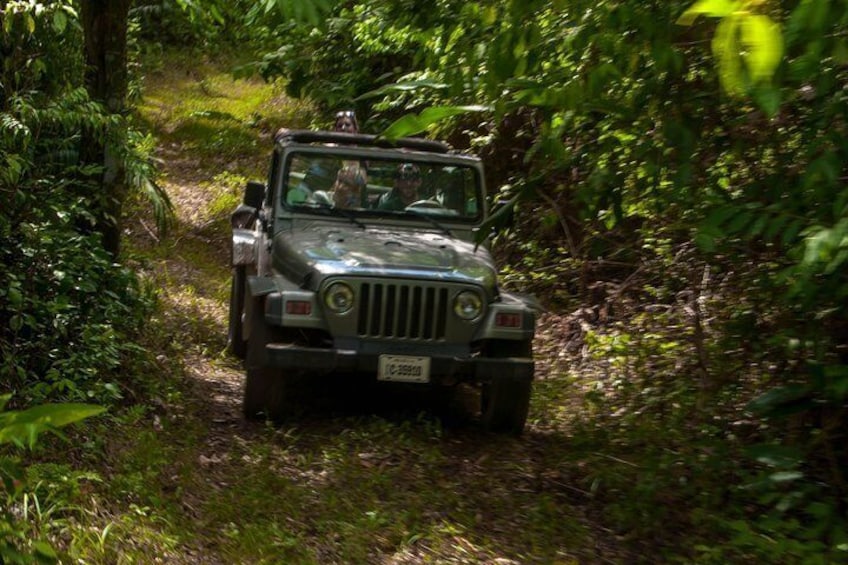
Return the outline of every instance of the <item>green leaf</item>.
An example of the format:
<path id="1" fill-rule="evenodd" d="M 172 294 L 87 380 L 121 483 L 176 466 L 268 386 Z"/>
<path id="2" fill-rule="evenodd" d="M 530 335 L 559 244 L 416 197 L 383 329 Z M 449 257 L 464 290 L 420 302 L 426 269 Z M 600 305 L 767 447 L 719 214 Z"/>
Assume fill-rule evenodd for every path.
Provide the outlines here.
<path id="1" fill-rule="evenodd" d="M 214 4 L 210 3 L 208 7 L 210 14 L 215 22 L 221 25 L 225 25 L 226 21 L 224 17 L 221 13 L 218 7 Z"/>
<path id="2" fill-rule="evenodd" d="M 326 16 L 329 15 L 335 5 L 336 0 L 262 0 L 261 5 L 263 5 L 265 14 L 275 10 L 286 20 L 291 20 L 296 23 L 303 23 L 312 25 L 318 27 L 323 26 L 326 22 Z"/>
<path id="3" fill-rule="evenodd" d="M 833 49 L 833 57 L 835 62 L 839 65 L 844 65 L 848 64 L 848 41 L 842 38 L 838 38 L 835 42 Z"/>
<path id="4" fill-rule="evenodd" d="M 768 477 L 771 482 L 780 483 L 794 481 L 803 478 L 803 473 L 796 471 L 783 471 L 772 474 Z"/>
<path id="5" fill-rule="evenodd" d="M 728 233 L 735 234 L 741 232 L 745 227 L 749 225 L 753 218 L 753 213 L 747 210 L 743 210 L 731 219 L 727 227 Z"/>
<path id="6" fill-rule="evenodd" d="M 827 257 L 829 253 L 829 242 L 831 234 L 831 230 L 822 227 L 818 227 L 805 238 L 805 248 L 804 257 L 802 263 L 808 266 L 814 265 Z"/>
<path id="7" fill-rule="evenodd" d="M 739 94 L 744 92 L 743 70 L 739 53 L 739 48 L 737 37 L 739 26 L 739 16 L 731 15 L 721 20 L 712 41 L 712 50 L 718 61 L 718 66 L 720 81 L 725 90 L 732 94 Z"/>
<path id="8" fill-rule="evenodd" d="M 827 391 L 832 398 L 837 401 L 843 401 L 848 395 L 848 366 L 840 365 L 833 365 L 825 368 L 825 373 L 827 380 Z"/>
<path id="9" fill-rule="evenodd" d="M 768 444 L 751 445 L 745 449 L 747 455 L 761 463 L 776 468 L 790 468 L 801 464 L 804 459 L 803 453 L 797 448 L 782 445 Z"/>
<path id="10" fill-rule="evenodd" d="M 390 125 L 380 136 L 392 140 L 417 134 L 423 132 L 436 123 L 447 118 L 467 113 L 489 111 L 490 108 L 483 106 L 444 106 L 442 107 L 431 107 L 426 109 L 417 115 L 413 114 L 408 114 L 400 118 Z"/>
<path id="11" fill-rule="evenodd" d="M 780 30 L 780 26 L 765 15 L 750 14 L 742 17 L 740 40 L 746 52 L 745 58 L 750 75 L 754 82 L 769 80 L 772 76 L 781 59 L 783 52 L 783 40 Z"/>
<path id="12" fill-rule="evenodd" d="M 786 40 L 788 45 L 792 46 L 798 40 L 802 40 L 810 18 L 811 10 L 813 3 L 822 3 L 817 0 L 802 0 L 788 17 L 786 27 Z"/>
<path id="13" fill-rule="evenodd" d="M 738 2 L 730 0 L 699 0 L 682 14 L 676 22 L 678 25 L 689 26 L 696 20 L 698 16 L 716 17 L 723 18 L 733 13 L 738 8 Z"/>
<path id="14" fill-rule="evenodd" d="M 767 241 L 773 241 L 777 234 L 781 233 L 784 227 L 790 219 L 788 216 L 783 215 L 775 218 L 773 220 L 767 227 L 764 234 L 764 239 Z"/>
<path id="15" fill-rule="evenodd" d="M 604 94 L 608 91 L 607 85 L 619 79 L 622 75 L 619 69 L 611 63 L 604 63 L 590 71 L 588 79 L 588 89 L 590 94 L 596 96 L 600 96 Z"/>
<path id="16" fill-rule="evenodd" d="M 780 90 L 779 89 L 769 85 L 756 88 L 753 93 L 753 97 L 762 111 L 770 118 L 774 118 L 777 114 L 780 106 L 781 100 Z"/>
<path id="17" fill-rule="evenodd" d="M 60 34 L 64 32 L 67 26 L 67 22 L 68 22 L 66 13 L 62 10 L 58 10 L 53 13 L 53 28 L 56 33 Z"/>
<path id="18" fill-rule="evenodd" d="M 54 561 L 58 559 L 58 555 L 50 544 L 40 540 L 32 542 L 32 546 L 35 552 L 41 557 L 46 558 L 51 561 Z"/>
<path id="19" fill-rule="evenodd" d="M 475 237 L 475 243 L 480 244 L 489 236 L 492 229 L 496 229 L 506 221 L 514 211 L 516 205 L 521 199 L 526 197 L 527 185 L 521 190 L 507 201 L 497 207 L 476 232 Z"/>
<path id="20" fill-rule="evenodd" d="M 34 445 L 37 435 L 42 432 L 56 429 L 81 420 L 101 413 L 106 409 L 100 406 L 85 404 L 66 403 L 68 404 L 53 404 L 37 406 L 24 411 L 0 413 L 0 443 L 13 443 L 17 445 Z"/>
<path id="21" fill-rule="evenodd" d="M 716 238 L 711 234 L 703 232 L 699 232 L 695 237 L 695 242 L 698 247 L 702 250 L 708 253 L 711 253 L 715 251 L 717 247 L 716 244 Z"/>
<path id="22" fill-rule="evenodd" d="M 734 205 L 730 206 L 724 206 L 713 211 L 704 222 L 704 226 L 718 227 L 724 224 L 727 220 L 735 215 L 738 211 L 738 207 Z"/>
<path id="23" fill-rule="evenodd" d="M 792 244 L 796 243 L 797 238 L 804 225 L 804 221 L 801 219 L 797 219 L 792 221 L 783 233 L 781 238 L 781 242 L 784 247 L 786 247 Z"/>
<path id="24" fill-rule="evenodd" d="M 789 385 L 781 387 L 777 387 L 765 393 L 753 400 L 747 405 L 746 409 L 760 415 L 770 417 L 781 417 L 805 411 L 813 405 L 809 395 L 808 387 L 801 385 Z"/>
<path id="25" fill-rule="evenodd" d="M 0 457 L 0 480 L 8 492 L 14 493 L 26 479 L 26 471 L 17 459 L 9 457 Z"/>
<path id="26" fill-rule="evenodd" d="M 353 100 L 359 101 L 371 98 L 383 96 L 389 93 L 398 92 L 414 92 L 418 90 L 424 89 L 445 90 L 450 86 L 446 83 L 432 80 L 418 80 L 414 81 L 408 81 L 395 83 L 383 86 L 377 89 L 364 93 Z"/>

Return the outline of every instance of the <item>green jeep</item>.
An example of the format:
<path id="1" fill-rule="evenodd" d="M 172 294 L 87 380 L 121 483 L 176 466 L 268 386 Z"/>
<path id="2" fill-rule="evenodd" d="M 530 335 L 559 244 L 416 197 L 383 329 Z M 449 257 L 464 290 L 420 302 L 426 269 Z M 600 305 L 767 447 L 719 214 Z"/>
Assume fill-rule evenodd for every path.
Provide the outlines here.
<path id="1" fill-rule="evenodd" d="M 390 142 L 368 135 L 329 132 L 282 130 L 276 134 L 268 183 L 248 182 L 243 203 L 232 215 L 232 279 L 229 324 L 229 351 L 246 361 L 246 380 L 243 409 L 246 416 L 279 419 L 292 410 L 292 387 L 294 380 L 332 374 L 358 374 L 382 383 L 403 383 L 423 390 L 450 391 L 462 382 L 480 386 L 481 422 L 492 431 L 520 434 L 525 426 L 534 371 L 532 352 L 536 308 L 532 300 L 499 289 L 496 269 L 486 245 L 475 245 L 475 237 L 487 215 L 483 168 L 478 158 L 453 152 L 444 143 L 411 138 Z"/>

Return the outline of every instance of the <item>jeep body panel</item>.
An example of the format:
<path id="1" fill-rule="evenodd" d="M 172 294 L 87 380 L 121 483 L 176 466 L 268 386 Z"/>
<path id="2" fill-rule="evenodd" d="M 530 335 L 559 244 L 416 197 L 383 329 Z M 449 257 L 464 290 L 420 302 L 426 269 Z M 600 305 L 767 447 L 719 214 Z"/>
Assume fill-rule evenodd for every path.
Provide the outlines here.
<path id="1" fill-rule="evenodd" d="M 319 284 L 325 277 L 342 275 L 359 276 L 382 276 L 390 278 L 416 278 L 470 283 L 479 285 L 492 293 L 496 279 L 495 266 L 487 249 L 416 226 L 418 230 L 379 227 L 360 229 L 354 226 L 316 222 L 279 232 L 274 235 L 272 268 L 295 282 L 304 282 L 312 277 L 313 284 Z"/>

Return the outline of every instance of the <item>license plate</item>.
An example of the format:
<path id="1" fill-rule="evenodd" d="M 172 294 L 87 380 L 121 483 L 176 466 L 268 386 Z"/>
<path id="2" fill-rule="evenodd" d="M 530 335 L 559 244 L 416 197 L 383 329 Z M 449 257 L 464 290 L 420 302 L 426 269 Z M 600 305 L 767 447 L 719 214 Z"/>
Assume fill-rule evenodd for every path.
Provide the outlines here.
<path id="1" fill-rule="evenodd" d="M 379 360 L 378 372 L 377 379 L 383 381 L 403 382 L 416 383 L 428 383 L 430 380 L 430 358 L 426 357 L 391 355 L 380 355 Z"/>

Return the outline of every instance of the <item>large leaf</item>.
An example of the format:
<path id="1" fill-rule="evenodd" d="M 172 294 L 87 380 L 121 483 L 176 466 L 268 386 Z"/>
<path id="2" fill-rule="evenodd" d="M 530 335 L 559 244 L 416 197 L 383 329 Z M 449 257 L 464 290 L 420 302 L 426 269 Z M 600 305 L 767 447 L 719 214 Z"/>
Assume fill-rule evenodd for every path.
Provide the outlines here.
<path id="1" fill-rule="evenodd" d="M 766 16 L 751 14 L 742 19 L 740 40 L 746 54 L 745 58 L 751 79 L 755 82 L 765 81 L 770 79 L 779 63 L 783 53 L 783 40 L 779 25 Z"/>
<path id="2" fill-rule="evenodd" d="M 431 126 L 445 119 L 455 116 L 468 113 L 489 111 L 490 107 L 474 105 L 472 106 L 453 106 L 431 107 L 426 109 L 419 114 L 408 114 L 400 118 L 393 123 L 382 133 L 382 137 L 392 140 L 421 133 L 425 131 Z"/>
<path id="3" fill-rule="evenodd" d="M 750 446 L 745 449 L 746 454 L 759 462 L 771 467 L 785 469 L 792 468 L 801 464 L 804 460 L 804 455 L 801 450 L 794 447 L 774 444 L 758 444 Z"/>
<path id="4" fill-rule="evenodd" d="M 368 92 L 359 96 L 354 100 L 358 101 L 383 96 L 390 93 L 405 92 L 412 92 L 423 89 L 443 90 L 449 87 L 447 83 L 431 80 L 417 80 L 413 81 L 407 81 L 390 84 Z"/>
<path id="5" fill-rule="evenodd" d="M 727 92 L 739 94 L 744 91 L 745 84 L 743 76 L 743 69 L 739 51 L 739 45 L 737 37 L 740 23 L 740 16 L 732 15 L 721 20 L 717 27 L 712 42 L 712 50 L 718 61 L 718 67 L 721 84 Z"/>
<path id="6" fill-rule="evenodd" d="M 106 409 L 100 406 L 87 404 L 66 403 L 68 404 L 54 404 L 37 406 L 24 411 L 0 413 L 0 444 L 7 443 L 14 443 L 20 446 L 27 445 L 31 447 L 34 443 L 39 433 L 50 430 L 54 431 L 59 428 L 101 413 Z"/>
<path id="7" fill-rule="evenodd" d="M 689 26 L 696 20 L 698 16 L 719 17 L 723 18 L 731 14 L 738 9 L 738 2 L 731 0 L 699 0 L 682 14 L 678 19 L 676 23 L 680 25 Z"/>
<path id="8" fill-rule="evenodd" d="M 757 414 L 768 417 L 783 417 L 808 410 L 813 406 L 809 388 L 805 385 L 795 384 L 775 388 L 754 399 L 747 405 L 747 409 Z"/>

